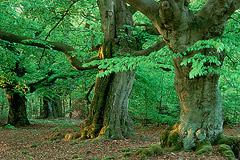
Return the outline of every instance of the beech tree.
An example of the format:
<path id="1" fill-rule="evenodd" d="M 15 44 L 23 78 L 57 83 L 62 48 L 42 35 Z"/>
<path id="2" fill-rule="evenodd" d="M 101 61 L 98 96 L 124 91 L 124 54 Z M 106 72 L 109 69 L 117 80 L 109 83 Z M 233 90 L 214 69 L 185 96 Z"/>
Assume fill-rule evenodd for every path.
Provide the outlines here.
<path id="1" fill-rule="evenodd" d="M 161 136 L 161 142 L 163 146 L 182 146 L 186 149 L 190 149 L 196 147 L 199 141 L 202 141 L 208 138 L 212 143 L 216 140 L 218 135 L 222 133 L 223 127 L 222 108 L 218 82 L 220 74 L 216 71 L 219 66 L 220 68 L 226 55 L 225 50 L 220 50 L 213 47 L 205 47 L 196 49 L 192 49 L 191 46 L 202 40 L 216 39 L 222 35 L 227 21 L 234 12 L 240 8 L 240 0 L 207 0 L 203 7 L 196 14 L 191 10 L 189 8 L 189 0 L 162 0 L 158 3 L 153 0 L 123 0 L 125 1 L 148 17 L 152 22 L 172 52 L 179 55 L 173 57 L 173 61 L 175 69 L 175 86 L 181 105 L 181 114 L 178 123 L 173 127 L 167 129 Z M 208 68 L 207 70 L 197 74 L 193 73 L 194 66 L 191 60 L 188 64 L 185 59 L 192 59 L 200 55 L 204 56 L 206 60 L 202 63 L 202 67 Z M 210 61 L 205 57 L 214 57 L 216 62 Z"/>
<path id="2" fill-rule="evenodd" d="M 148 55 L 152 52 L 160 49 L 165 46 L 165 42 L 161 41 L 146 49 L 137 51 L 136 44 L 134 38 L 128 39 L 131 35 L 131 27 L 133 24 L 132 19 L 132 15 L 125 2 L 116 0 L 105 0 L 101 1 L 98 1 L 98 5 L 101 18 L 102 30 L 104 34 L 104 39 L 101 45 L 92 48 L 91 51 L 97 50 L 99 54 L 84 61 L 75 54 L 76 49 L 66 44 L 57 42 L 33 40 L 32 38 L 21 36 L 3 31 L 0 32 L 0 39 L 14 43 L 18 43 L 26 45 L 36 46 L 41 48 L 57 50 L 65 54 L 74 68 L 81 71 L 86 70 L 99 68 L 99 72 L 106 75 L 97 77 L 95 85 L 94 94 L 91 104 L 89 114 L 88 116 L 82 125 L 82 129 L 76 134 L 67 138 L 79 138 L 77 137 L 86 138 L 111 138 L 116 139 L 131 138 L 136 136 L 133 126 L 133 122 L 128 114 L 128 104 L 129 98 L 132 88 L 135 72 L 133 67 L 132 71 L 126 68 L 118 73 L 104 74 L 108 71 L 104 71 L 103 68 L 98 67 L 100 64 L 84 66 L 84 63 L 92 62 L 98 60 L 109 59 L 113 57 L 117 54 L 121 54 L 121 56 L 126 56 L 130 50 L 132 55 L 137 56 Z M 78 1 L 74 1 L 71 5 L 76 3 Z"/>
<path id="3" fill-rule="evenodd" d="M 152 0 L 123 0 L 141 12 L 150 19 L 163 39 L 144 50 L 138 51 L 135 42 L 131 37 L 132 16 L 127 6 L 123 1 L 117 0 L 99 0 L 98 5 L 101 18 L 102 30 L 104 34 L 104 39 L 101 45 L 94 49 L 99 51 L 97 55 L 83 62 L 75 53 L 76 49 L 66 44 L 48 41 L 35 41 L 28 37 L 25 37 L 3 31 L 0 32 L 0 38 L 14 43 L 18 43 L 35 46 L 48 49 L 53 49 L 64 53 L 68 58 L 74 68 L 78 70 L 85 70 L 98 68 L 100 72 L 96 80 L 93 100 L 92 101 L 88 118 L 84 121 L 82 129 L 78 134 L 68 137 L 73 138 L 81 137 L 84 138 L 93 138 L 100 137 L 121 139 L 135 136 L 133 129 L 133 124 L 127 113 L 128 100 L 131 90 L 136 66 L 132 65 L 121 70 L 117 73 L 111 73 L 101 64 L 109 61 L 116 56 L 122 57 L 129 56 L 147 56 L 152 52 L 161 49 L 166 43 L 174 55 L 173 60 L 175 71 L 175 86 L 181 105 L 181 115 L 178 123 L 173 127 L 168 128 L 161 136 L 161 145 L 170 147 L 175 146 L 178 148 L 183 146 L 186 149 L 192 149 L 200 142 L 207 140 L 213 143 L 222 132 L 223 119 L 222 118 L 222 110 L 220 94 L 218 86 L 219 75 L 219 70 L 226 55 L 225 51 L 218 45 L 223 44 L 219 41 L 214 41 L 223 34 L 226 22 L 233 13 L 239 9 L 240 4 L 239 0 L 208 0 L 202 8 L 196 13 L 189 9 L 189 1 L 185 0 L 162 0 L 159 2 Z M 92 62 L 88 65 L 82 65 L 87 62 Z M 199 59 L 205 59 L 200 62 Z M 205 43 L 209 44 L 204 46 Z"/>

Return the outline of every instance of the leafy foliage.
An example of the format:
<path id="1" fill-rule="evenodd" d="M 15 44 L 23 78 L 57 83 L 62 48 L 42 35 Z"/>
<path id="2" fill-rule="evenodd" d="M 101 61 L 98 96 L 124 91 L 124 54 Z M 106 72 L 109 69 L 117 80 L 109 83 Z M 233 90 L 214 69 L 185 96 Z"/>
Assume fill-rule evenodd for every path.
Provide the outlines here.
<path id="1" fill-rule="evenodd" d="M 177 121 L 179 117 L 179 113 L 180 109 L 178 99 L 174 89 L 173 74 L 172 72 L 161 71 L 161 69 L 157 67 L 153 69 L 149 68 L 151 67 L 141 66 L 136 73 L 136 77 L 133 90 L 130 99 L 129 109 L 130 115 L 136 122 L 140 122 L 146 125 L 149 124 L 173 124 Z"/>

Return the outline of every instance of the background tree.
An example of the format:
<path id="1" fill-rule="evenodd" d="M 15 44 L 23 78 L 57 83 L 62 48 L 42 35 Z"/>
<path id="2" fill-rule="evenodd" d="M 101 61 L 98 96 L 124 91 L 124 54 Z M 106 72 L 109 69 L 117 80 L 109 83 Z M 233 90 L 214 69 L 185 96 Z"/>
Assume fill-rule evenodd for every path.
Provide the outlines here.
<path id="1" fill-rule="evenodd" d="M 9 88 L 7 94 L 21 94 L 21 96 L 9 96 L 9 98 L 25 98 L 19 103 L 9 103 L 18 108 L 20 107 L 15 106 L 18 104 L 24 106 L 24 109 L 20 109 L 24 112 L 23 116 L 19 114 L 23 119 L 27 119 L 26 114 L 25 115 L 26 109 L 25 102 L 26 100 L 25 95 L 28 90 L 36 90 L 35 87 L 40 85 L 36 81 L 47 80 L 46 77 L 50 75 L 48 75 L 49 70 L 53 70 L 57 73 L 64 74 L 64 69 L 69 69 L 70 71 L 70 66 L 66 66 L 67 61 L 61 58 L 61 56 L 57 56 L 56 52 L 52 50 L 51 52 L 44 50 L 44 51 L 37 49 L 34 52 L 38 54 L 32 54 L 33 49 L 25 46 L 14 45 L 1 41 L 1 48 L 3 54 L 4 54 L 1 58 L 2 63 L 1 64 L 1 87 L 5 88 Z M 11 31 L 11 29 L 16 31 L 15 27 L 21 26 L 22 30 L 28 31 L 28 26 L 30 25 L 34 31 L 32 35 L 36 38 L 45 37 L 44 39 L 47 39 L 55 28 L 57 27 L 58 23 L 48 32 L 49 29 L 56 21 L 61 22 L 61 12 L 58 8 L 56 14 L 55 11 L 54 4 L 50 3 L 50 4 L 46 9 L 45 2 L 41 2 L 31 3 L 31 5 L 26 6 L 25 0 L 20 3 L 15 3 L 13 1 L 9 2 L 4 2 L 0 4 L 5 9 L 1 11 L 5 17 L 6 21 L 1 24 L 1 30 L 7 28 Z M 8 122 L 14 125 L 18 123 L 11 121 L 16 121 L 20 117 L 16 116 L 15 120 L 9 121 Z M 47 23 L 42 19 L 36 18 L 36 16 L 41 15 L 40 17 L 48 18 Z M 65 6 L 65 3 L 61 3 L 60 7 Z M 10 109 L 10 113 L 18 114 L 15 110 L 12 113 Z M 28 124 L 28 120 L 22 124 Z M 17 100 L 13 100 L 12 102 L 17 102 Z M 44 86 L 44 83 L 39 86 Z M 9 27 L 10 26 L 13 28 L 9 29 Z M 5 14 L 8 12 L 10 14 Z M 15 19 L 13 18 L 15 15 Z M 37 87 L 38 89 L 41 87 Z"/>

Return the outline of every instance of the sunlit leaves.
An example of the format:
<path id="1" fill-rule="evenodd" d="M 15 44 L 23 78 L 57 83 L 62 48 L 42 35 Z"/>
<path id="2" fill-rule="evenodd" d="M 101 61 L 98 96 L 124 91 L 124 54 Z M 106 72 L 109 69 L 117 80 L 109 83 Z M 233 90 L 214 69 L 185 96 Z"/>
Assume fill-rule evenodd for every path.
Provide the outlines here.
<path id="1" fill-rule="evenodd" d="M 0 77 L 0 88 L 6 88 L 11 89 L 12 92 L 19 92 L 23 94 L 26 94 L 29 90 L 28 86 L 26 84 L 21 77 L 17 77 L 17 75 L 13 73 L 8 73 L 6 74 L 1 74 Z"/>
<path id="2" fill-rule="evenodd" d="M 187 49 L 186 52 L 180 53 L 179 52 L 176 56 L 184 57 L 185 56 L 192 53 L 193 51 L 196 52 L 202 50 L 206 50 L 206 54 L 198 53 L 195 54 L 189 58 L 183 60 L 181 64 L 182 66 L 186 66 L 189 64 L 190 64 L 192 69 L 189 74 L 189 78 L 194 78 L 194 77 L 207 75 L 209 73 L 217 74 L 220 73 L 220 69 L 219 67 L 221 64 L 218 57 L 220 57 L 222 53 L 223 52 L 227 52 L 229 51 L 229 47 L 223 43 L 220 39 L 216 40 L 210 39 L 211 40 L 199 41 L 192 46 Z M 216 54 L 215 52 L 216 49 Z"/>
<path id="3" fill-rule="evenodd" d="M 189 6 L 190 9 L 196 13 L 197 12 L 203 7 L 206 1 L 207 0 L 191 0 L 191 2 Z"/>

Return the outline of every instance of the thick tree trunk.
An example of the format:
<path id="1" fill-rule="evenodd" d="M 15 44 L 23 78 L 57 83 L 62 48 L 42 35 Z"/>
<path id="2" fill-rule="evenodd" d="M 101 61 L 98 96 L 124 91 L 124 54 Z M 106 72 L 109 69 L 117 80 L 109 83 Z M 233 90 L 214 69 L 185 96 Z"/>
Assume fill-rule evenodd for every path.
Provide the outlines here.
<path id="1" fill-rule="evenodd" d="M 93 100 L 92 100 L 90 112 L 87 118 L 83 124 L 84 127 L 79 136 L 83 138 L 96 138 L 96 137 L 117 139 L 130 138 L 136 136 L 135 132 L 133 128 L 133 122 L 128 114 L 128 107 L 129 97 L 133 86 L 135 71 L 128 71 L 126 72 L 121 72 L 100 78 L 97 78 L 95 87 L 94 96 Z"/>
<path id="2" fill-rule="evenodd" d="M 40 118 L 54 118 L 63 117 L 62 109 L 62 105 L 61 100 L 59 97 L 56 96 L 52 99 L 51 99 L 47 97 L 43 97 L 43 106 L 40 107 Z"/>
<path id="3" fill-rule="evenodd" d="M 133 121 L 131 119 L 128 114 L 128 106 L 129 98 L 132 88 L 134 80 L 135 75 L 135 71 L 125 71 L 123 72 L 115 73 L 96 79 L 94 95 L 90 108 L 89 114 L 87 118 L 82 125 L 82 130 L 75 137 L 90 138 L 109 138 L 116 139 L 131 138 L 136 136 L 133 125 Z M 129 47 L 128 37 L 118 38 L 123 34 L 130 35 L 132 30 L 123 25 L 132 26 L 132 16 L 128 9 L 126 4 L 120 0 L 99 0 L 98 2 L 102 23 L 102 29 L 104 33 L 104 41 L 99 51 L 99 55 L 102 59 L 107 58 L 111 58 L 113 54 L 122 53 L 124 54 L 124 49 Z"/>
<path id="4" fill-rule="evenodd" d="M 185 149 L 190 149 L 198 146 L 198 144 L 206 140 L 212 142 L 217 139 L 217 135 L 222 134 L 222 125 L 223 125 L 221 100 L 218 86 L 219 74 L 208 73 L 205 75 L 195 77 L 191 79 L 189 78 L 189 74 L 193 67 L 191 63 L 186 66 L 182 66 L 181 63 L 186 59 L 193 58 L 198 53 L 205 57 L 215 56 L 222 65 L 225 54 L 223 53 L 217 53 L 216 50 L 210 48 L 206 49 L 200 49 L 193 51 L 189 51 L 186 49 L 201 40 L 206 40 L 219 37 L 223 34 L 226 23 L 227 20 L 236 8 L 233 7 L 238 3 L 231 1 L 221 1 L 209 0 L 201 10 L 196 14 L 189 9 L 189 1 L 165 0 L 161 1 L 157 5 L 155 1 L 147 0 L 150 2 L 135 0 L 125 0 L 133 6 L 141 11 L 151 19 L 169 47 L 175 54 L 180 53 L 186 53 L 182 56 L 178 56 L 174 58 L 175 74 L 175 86 L 181 105 L 181 113 L 179 121 L 175 126 L 167 128 L 162 134 L 161 139 L 161 145 L 167 147 L 177 147 L 174 149 L 178 149 L 182 147 Z M 206 58 L 203 64 L 206 68 L 211 67 L 218 68 L 213 62 L 208 62 Z M 151 12 L 149 12 L 149 8 L 153 8 Z"/>
<path id="5" fill-rule="evenodd" d="M 218 82 L 220 75 L 218 74 L 209 74 L 205 76 L 197 77 L 189 80 L 189 76 L 184 73 L 184 67 L 179 65 L 176 60 L 174 61 L 175 67 L 175 87 L 180 101 L 181 107 L 181 112 L 178 129 L 180 134 L 182 137 L 183 145 L 185 149 L 190 149 L 196 146 L 196 141 L 201 141 L 207 138 L 208 139 L 213 142 L 217 137 L 218 134 L 222 133 L 223 120 L 222 115 L 222 109 L 221 100 Z"/>
<path id="6" fill-rule="evenodd" d="M 26 95 L 21 95 L 20 93 L 16 92 L 9 92 L 7 89 L 6 91 L 7 97 L 9 104 L 9 110 L 8 121 L 7 123 L 12 125 L 15 126 L 22 126 L 29 125 L 30 123 L 27 117 L 26 108 L 26 104 L 25 104 L 27 100 L 25 96 Z"/>

